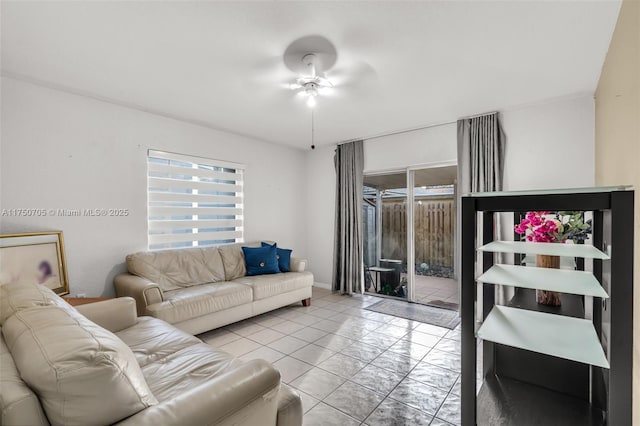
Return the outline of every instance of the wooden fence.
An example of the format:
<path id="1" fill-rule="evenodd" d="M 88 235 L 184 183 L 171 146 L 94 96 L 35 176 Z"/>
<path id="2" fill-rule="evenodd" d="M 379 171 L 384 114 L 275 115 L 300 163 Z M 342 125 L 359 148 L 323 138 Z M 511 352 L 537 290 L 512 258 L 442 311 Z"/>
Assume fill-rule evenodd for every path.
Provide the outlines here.
<path id="1" fill-rule="evenodd" d="M 415 229 L 415 260 L 417 264 L 425 262 L 431 265 L 453 267 L 455 216 L 455 204 L 453 198 L 441 198 L 437 199 L 421 200 L 421 203 L 416 202 L 414 207 Z M 388 259 L 397 259 L 407 261 L 407 224 L 406 203 L 391 201 L 383 201 L 382 218 L 382 257 Z"/>

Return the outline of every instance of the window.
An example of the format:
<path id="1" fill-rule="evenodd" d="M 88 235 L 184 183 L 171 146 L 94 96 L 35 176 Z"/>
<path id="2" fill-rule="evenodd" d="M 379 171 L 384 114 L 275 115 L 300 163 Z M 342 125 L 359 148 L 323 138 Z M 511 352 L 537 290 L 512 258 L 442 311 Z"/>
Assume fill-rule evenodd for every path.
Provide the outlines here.
<path id="1" fill-rule="evenodd" d="M 150 250 L 159 249 L 209 246 L 243 241 L 243 165 L 171 153 L 149 150 L 148 155 L 148 246 Z"/>

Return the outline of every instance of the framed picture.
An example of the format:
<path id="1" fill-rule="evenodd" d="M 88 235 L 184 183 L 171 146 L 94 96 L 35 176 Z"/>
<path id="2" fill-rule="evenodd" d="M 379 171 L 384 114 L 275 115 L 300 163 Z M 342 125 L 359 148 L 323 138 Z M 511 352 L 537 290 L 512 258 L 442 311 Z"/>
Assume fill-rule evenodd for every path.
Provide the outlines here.
<path id="1" fill-rule="evenodd" d="M 28 283 L 33 282 L 46 286 L 61 296 L 69 293 L 69 289 L 65 259 L 62 231 L 43 232 L 18 234 L 0 234 L 0 285 L 16 282 Z"/>

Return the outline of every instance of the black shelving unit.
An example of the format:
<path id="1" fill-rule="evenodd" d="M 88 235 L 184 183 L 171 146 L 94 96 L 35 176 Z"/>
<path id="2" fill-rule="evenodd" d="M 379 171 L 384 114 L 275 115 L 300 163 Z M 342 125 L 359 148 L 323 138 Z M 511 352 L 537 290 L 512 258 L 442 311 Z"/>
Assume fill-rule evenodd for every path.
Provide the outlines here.
<path id="1" fill-rule="evenodd" d="M 463 426 L 534 425 L 626 426 L 632 423 L 633 309 L 633 220 L 634 192 L 625 187 L 551 191 L 472 194 L 462 197 L 462 258 L 461 265 L 462 365 L 461 402 Z M 607 293 L 602 297 L 563 293 L 562 306 L 558 308 L 546 307 L 535 303 L 535 288 L 516 288 L 512 296 L 500 306 L 496 299 L 496 285 L 477 281 L 477 273 L 489 271 L 494 265 L 495 253 L 489 250 L 478 252 L 479 248 L 495 241 L 494 226 L 496 213 L 510 212 L 516 216 L 527 211 L 560 211 L 565 210 L 593 212 L 593 247 L 602 254 L 601 258 L 594 257 L 591 269 L 599 290 Z M 482 385 L 476 388 L 478 338 L 486 324 L 494 320 L 503 310 L 505 314 L 525 311 L 527 315 L 556 315 L 574 319 L 595 332 L 591 345 L 604 354 L 603 362 L 587 362 L 523 347 L 514 346 L 509 342 L 482 341 Z M 585 270 L 585 255 L 575 258 L 576 270 Z M 523 257 L 515 250 L 512 264 L 519 265 Z M 592 311 L 592 317 L 587 323 L 584 319 L 586 310 Z M 482 307 L 482 320 L 477 320 L 476 309 Z M 504 319 L 506 327 L 510 327 L 509 318 Z M 516 239 L 509 233 L 508 241 Z M 482 289 L 479 297 L 478 286 Z"/>

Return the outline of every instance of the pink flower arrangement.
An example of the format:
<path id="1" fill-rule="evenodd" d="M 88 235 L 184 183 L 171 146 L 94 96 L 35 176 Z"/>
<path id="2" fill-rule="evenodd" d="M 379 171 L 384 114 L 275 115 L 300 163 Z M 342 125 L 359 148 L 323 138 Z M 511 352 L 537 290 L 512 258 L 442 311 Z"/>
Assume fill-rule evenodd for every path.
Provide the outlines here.
<path id="1" fill-rule="evenodd" d="M 527 241 L 540 242 L 562 242 L 565 240 L 559 240 L 558 237 L 563 231 L 563 223 L 558 219 L 549 217 L 551 213 L 547 211 L 539 211 L 535 212 L 528 212 L 523 220 L 514 228 L 515 232 L 526 237 Z"/>
<path id="2" fill-rule="evenodd" d="M 584 212 L 578 211 L 561 211 L 557 212 L 541 211 L 527 212 L 524 219 L 519 224 L 515 226 L 514 231 L 520 235 L 524 235 L 527 241 L 540 242 L 559 242 L 563 243 L 569 240 L 578 243 L 587 240 L 592 232 L 592 223 L 591 219 L 584 221 Z"/>

